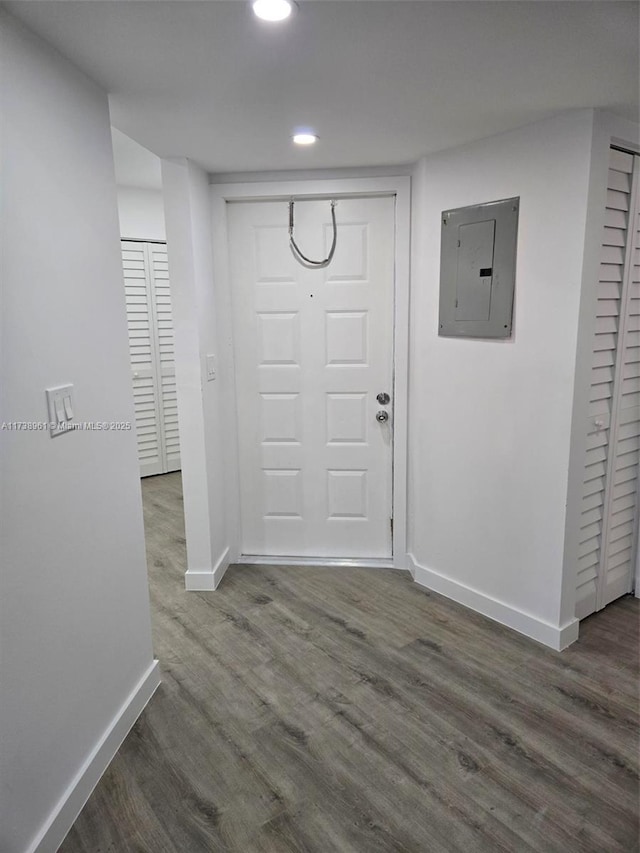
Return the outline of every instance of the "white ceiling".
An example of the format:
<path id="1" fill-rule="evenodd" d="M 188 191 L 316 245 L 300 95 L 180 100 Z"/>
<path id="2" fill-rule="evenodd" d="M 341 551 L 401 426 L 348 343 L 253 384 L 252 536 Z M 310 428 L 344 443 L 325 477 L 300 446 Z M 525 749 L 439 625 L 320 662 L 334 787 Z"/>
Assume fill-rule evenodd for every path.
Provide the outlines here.
<path id="1" fill-rule="evenodd" d="M 8 9 L 51 42 L 111 93 L 112 121 L 116 127 L 160 156 L 188 156 L 212 172 L 348 167 L 408 163 L 427 153 L 498 133 L 570 108 L 602 107 L 636 121 L 638 117 L 638 4 L 634 2 L 388 2 L 301 0 L 298 13 L 284 25 L 263 24 L 253 17 L 246 2 L 192 2 L 185 0 L 162 2 L 79 2 L 8 2 Z M 321 139 L 312 149 L 294 148 L 289 137 L 293 129 L 304 124 L 316 129 Z"/>

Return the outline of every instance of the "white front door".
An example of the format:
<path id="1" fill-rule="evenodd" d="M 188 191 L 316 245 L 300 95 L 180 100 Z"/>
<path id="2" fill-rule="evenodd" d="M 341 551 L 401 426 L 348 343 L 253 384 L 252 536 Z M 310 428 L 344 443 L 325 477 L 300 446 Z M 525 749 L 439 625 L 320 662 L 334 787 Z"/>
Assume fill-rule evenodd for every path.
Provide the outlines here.
<path id="1" fill-rule="evenodd" d="M 336 210 L 338 228 L 337 249 L 329 267 L 308 270 L 295 260 L 289 247 L 287 201 L 227 203 L 238 409 L 242 532 L 242 553 L 250 555 L 334 558 L 389 558 L 392 553 L 392 442 L 393 396 L 394 240 L 395 198 L 338 199 Z M 324 259 L 332 242 L 330 200 L 309 200 L 295 203 L 295 238 L 306 257 Z M 375 399 L 379 393 L 388 393 L 392 402 L 383 406 Z M 376 421 L 378 411 L 388 412 L 388 422 Z"/>

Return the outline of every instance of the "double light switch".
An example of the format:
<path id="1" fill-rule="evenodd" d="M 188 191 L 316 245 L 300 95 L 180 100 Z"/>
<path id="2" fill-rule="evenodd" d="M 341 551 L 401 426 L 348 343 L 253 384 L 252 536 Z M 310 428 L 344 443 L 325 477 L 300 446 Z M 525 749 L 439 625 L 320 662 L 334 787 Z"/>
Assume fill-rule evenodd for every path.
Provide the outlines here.
<path id="1" fill-rule="evenodd" d="M 54 437 L 70 430 L 70 425 L 74 418 L 73 384 L 46 389 L 51 437 Z"/>
<path id="2" fill-rule="evenodd" d="M 213 381 L 216 379 L 217 371 L 216 362 L 216 358 L 214 354 L 206 354 L 206 375 L 207 381 Z"/>

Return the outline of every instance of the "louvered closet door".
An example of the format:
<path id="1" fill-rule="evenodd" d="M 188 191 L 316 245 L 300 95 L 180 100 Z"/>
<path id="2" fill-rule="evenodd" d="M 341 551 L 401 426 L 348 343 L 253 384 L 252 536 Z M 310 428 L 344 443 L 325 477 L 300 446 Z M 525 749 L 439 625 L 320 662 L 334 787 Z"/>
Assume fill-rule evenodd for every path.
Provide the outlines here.
<path id="1" fill-rule="evenodd" d="M 612 190 L 628 201 L 627 219 L 628 223 L 626 246 L 617 248 L 616 262 L 624 254 L 624 265 L 621 285 L 621 299 L 622 307 L 620 321 L 610 454 L 610 487 L 607 492 L 603 554 L 603 569 L 600 579 L 598 601 L 598 609 L 631 590 L 635 565 L 635 549 L 637 545 L 637 509 L 640 424 L 640 157 L 620 152 L 612 152 L 612 161 L 618 169 L 611 172 L 610 185 L 615 179 L 617 188 Z"/>
<path id="2" fill-rule="evenodd" d="M 161 421 L 160 402 L 156 378 L 156 352 L 151 279 L 147 256 L 146 244 L 139 242 L 122 241 L 122 250 L 130 355 L 134 396 L 136 434 L 141 477 L 162 473 L 164 463 L 161 439 Z"/>
<path id="3" fill-rule="evenodd" d="M 139 462 L 142 477 L 180 469 L 180 460 L 174 356 L 173 329 L 166 244 L 122 240 L 122 249 L 135 411 Z"/>
<path id="4" fill-rule="evenodd" d="M 640 219 L 638 210 L 640 158 L 624 152 L 611 150 L 606 213 L 599 282 L 589 418 L 582 510 L 581 537 L 578 559 L 577 616 L 582 618 L 631 590 L 637 543 L 637 504 L 640 420 Z"/>
<path id="5" fill-rule="evenodd" d="M 174 336 L 166 244 L 148 244 L 148 248 L 155 318 L 158 382 L 160 392 L 162 441 L 164 446 L 165 465 L 163 470 L 170 472 L 180 469 L 180 452 L 178 426 L 177 395 L 175 373 Z"/>

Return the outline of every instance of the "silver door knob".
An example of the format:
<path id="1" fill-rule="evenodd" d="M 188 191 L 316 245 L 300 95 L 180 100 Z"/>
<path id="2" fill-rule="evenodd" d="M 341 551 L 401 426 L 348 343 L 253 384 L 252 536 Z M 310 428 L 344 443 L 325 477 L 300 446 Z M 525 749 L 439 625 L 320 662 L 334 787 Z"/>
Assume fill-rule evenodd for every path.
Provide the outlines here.
<path id="1" fill-rule="evenodd" d="M 382 392 L 377 395 L 376 399 L 380 405 L 388 405 L 390 401 L 390 396 L 386 392 Z"/>
<path id="2" fill-rule="evenodd" d="M 381 423 L 383 423 L 387 421 L 389 417 L 388 412 L 386 411 L 381 410 L 376 413 L 376 420 Z"/>

